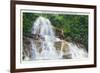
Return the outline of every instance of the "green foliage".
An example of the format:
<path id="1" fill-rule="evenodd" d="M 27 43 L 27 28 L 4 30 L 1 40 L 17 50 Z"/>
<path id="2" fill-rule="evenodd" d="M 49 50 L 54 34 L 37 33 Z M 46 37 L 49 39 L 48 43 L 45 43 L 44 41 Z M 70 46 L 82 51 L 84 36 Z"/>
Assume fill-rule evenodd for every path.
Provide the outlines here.
<path id="1" fill-rule="evenodd" d="M 42 16 L 48 18 L 51 22 L 53 26 L 59 28 L 59 29 L 63 29 L 64 31 L 64 36 L 66 37 L 63 37 L 67 40 L 71 40 L 70 41 L 83 44 L 86 48 L 87 50 L 88 48 L 88 15 L 75 15 L 61 14 L 48 14 L 34 13 L 23 13 L 23 31 L 24 35 L 26 33 L 31 33 L 31 29 L 33 24 L 37 17 Z"/>

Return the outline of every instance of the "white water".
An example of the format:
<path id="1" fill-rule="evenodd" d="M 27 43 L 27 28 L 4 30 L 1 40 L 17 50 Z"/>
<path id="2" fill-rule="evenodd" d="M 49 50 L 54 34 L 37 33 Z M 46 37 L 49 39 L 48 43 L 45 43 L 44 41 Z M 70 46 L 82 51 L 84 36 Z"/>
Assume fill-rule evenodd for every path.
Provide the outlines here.
<path id="1" fill-rule="evenodd" d="M 63 53 L 64 52 L 60 51 L 61 53 L 58 54 L 56 48 L 54 46 L 55 41 L 57 41 L 57 39 L 55 36 L 55 33 L 52 27 L 52 25 L 49 19 L 45 18 L 40 16 L 40 17 L 37 18 L 33 25 L 32 30 L 32 34 L 36 34 L 40 35 L 41 38 L 40 39 L 42 51 L 40 54 L 37 50 L 36 45 L 32 39 L 31 41 L 33 52 L 33 57 L 31 58 L 36 59 L 59 59 L 63 58 Z M 85 51 L 81 48 L 79 48 L 75 45 L 71 43 L 68 43 L 69 47 L 68 49 L 71 50 L 69 52 L 71 56 L 71 58 L 75 59 L 78 58 L 82 58 L 87 57 L 87 52 Z M 60 39 L 58 41 L 62 41 Z"/>
<path id="2" fill-rule="evenodd" d="M 77 47 L 77 45 L 70 43 L 69 42 L 69 46 L 71 57 L 74 59 L 78 59 L 87 57 L 88 55 L 86 50 L 83 49 L 85 48 L 81 48 Z"/>
<path id="3" fill-rule="evenodd" d="M 55 59 L 59 58 L 58 53 L 57 55 L 56 48 L 54 46 L 55 34 L 50 21 L 47 19 L 43 17 L 38 17 L 33 25 L 32 29 L 33 27 L 32 34 L 36 34 L 41 35 L 39 36 L 43 39 L 40 39 L 42 51 L 39 55 L 39 53 L 36 54 L 36 59 Z M 36 53 L 37 51 L 35 50 L 37 49 L 33 47 L 33 50 L 34 48 Z M 35 45 L 34 42 L 33 44 Z"/>

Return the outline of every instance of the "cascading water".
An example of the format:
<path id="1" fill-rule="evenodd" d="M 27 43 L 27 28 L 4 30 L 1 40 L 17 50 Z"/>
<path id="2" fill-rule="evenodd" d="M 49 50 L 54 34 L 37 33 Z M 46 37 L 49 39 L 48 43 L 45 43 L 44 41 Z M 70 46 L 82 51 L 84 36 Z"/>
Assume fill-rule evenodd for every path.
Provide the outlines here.
<path id="1" fill-rule="evenodd" d="M 41 53 L 38 52 L 36 46 L 36 45 L 34 41 L 35 40 L 31 40 L 32 47 L 33 53 L 33 57 L 31 58 L 36 59 L 59 59 L 63 58 L 63 53 L 61 49 L 59 55 L 57 52 L 57 48 L 54 46 L 55 42 L 56 40 L 57 42 L 57 39 L 55 35 L 55 33 L 53 29 L 53 25 L 52 27 L 50 20 L 41 16 L 37 18 L 33 25 L 32 30 L 32 34 L 35 34 L 40 36 L 39 42 L 40 41 L 41 42 L 41 46 L 42 50 Z M 82 58 L 87 57 L 87 52 L 85 51 L 81 48 L 79 48 L 75 45 L 71 43 L 68 43 L 69 48 L 65 48 L 68 49 L 69 49 L 69 54 L 72 56 L 70 57 L 75 59 L 78 58 Z M 59 41 L 63 41 L 61 40 L 59 39 Z"/>
<path id="2" fill-rule="evenodd" d="M 87 51 L 83 48 L 81 48 L 77 47 L 77 45 L 70 43 L 69 44 L 70 53 L 73 60 L 74 59 L 79 59 L 88 57 Z"/>
<path id="3" fill-rule="evenodd" d="M 41 38 L 43 39 L 40 39 L 42 51 L 40 54 L 41 55 L 37 55 L 36 53 L 36 59 L 54 59 L 59 58 L 58 53 L 57 55 L 56 48 L 54 46 L 55 34 L 50 21 L 47 19 L 43 17 L 38 17 L 34 24 L 33 25 L 32 30 L 33 28 L 32 33 L 33 34 L 38 34 L 40 37 Z M 33 47 L 32 47 L 33 49 L 35 48 Z M 34 42 L 33 44 L 35 45 Z"/>

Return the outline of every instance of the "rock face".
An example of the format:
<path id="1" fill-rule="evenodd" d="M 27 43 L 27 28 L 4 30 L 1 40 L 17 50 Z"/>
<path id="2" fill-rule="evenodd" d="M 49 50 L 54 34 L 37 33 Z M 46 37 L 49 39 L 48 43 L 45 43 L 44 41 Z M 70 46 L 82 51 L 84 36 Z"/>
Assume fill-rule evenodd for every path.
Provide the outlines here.
<path id="1" fill-rule="evenodd" d="M 31 60 L 32 57 L 34 53 L 35 54 L 35 52 L 33 52 L 32 48 L 31 41 L 34 41 L 35 44 L 36 46 L 37 51 L 40 55 L 43 50 L 43 48 L 41 48 L 41 41 L 39 39 L 27 38 L 27 37 L 24 37 L 24 39 L 23 39 L 23 60 Z M 65 58 L 66 59 L 69 58 L 69 46 L 68 46 L 68 43 L 64 40 L 55 41 L 54 46 L 56 48 L 56 51 L 59 55 L 62 55 L 62 58 Z M 30 40 L 32 40 L 30 41 Z M 33 53 L 32 53 L 33 52 Z"/>
<path id="2" fill-rule="evenodd" d="M 62 52 L 62 54 L 67 56 L 67 55 L 69 51 L 69 47 L 67 42 L 63 40 L 60 41 L 56 42 L 55 41 L 55 46 L 57 51 L 60 52 Z"/>
<path id="3" fill-rule="evenodd" d="M 27 59 L 31 58 L 32 54 L 31 55 L 32 51 L 31 53 L 32 49 L 31 43 L 29 38 L 24 37 L 23 40 L 23 45 L 22 54 L 23 54 L 22 58 L 23 60 L 27 60 Z"/>

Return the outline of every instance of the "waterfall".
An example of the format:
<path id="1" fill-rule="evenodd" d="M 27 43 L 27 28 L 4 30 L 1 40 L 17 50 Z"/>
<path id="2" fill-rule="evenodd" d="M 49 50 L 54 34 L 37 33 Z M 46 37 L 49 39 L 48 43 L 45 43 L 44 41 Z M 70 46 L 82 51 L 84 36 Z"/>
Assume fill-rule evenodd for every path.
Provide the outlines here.
<path id="1" fill-rule="evenodd" d="M 50 20 L 44 17 L 41 16 L 37 18 L 33 24 L 32 29 L 32 34 L 39 35 L 39 40 L 41 44 L 41 46 L 40 46 L 42 51 L 40 52 L 42 53 L 39 53 L 36 47 L 36 42 L 35 44 L 34 40 L 31 40 L 33 54 L 32 52 L 32 59 L 62 59 L 64 54 L 62 50 L 63 49 L 63 45 L 62 48 L 58 54 L 57 52 L 57 48 L 54 46 L 55 42 L 61 41 L 59 42 L 63 41 L 61 39 L 56 37 L 55 34 L 55 32 L 51 23 Z M 68 43 L 68 46 L 70 47 L 64 49 L 69 49 L 69 53 L 68 56 L 69 54 L 71 58 L 74 59 L 87 57 L 87 52 L 83 49 L 85 48 L 81 48 L 77 47 L 77 45 L 70 43 Z"/>
<path id="2" fill-rule="evenodd" d="M 32 30 L 32 34 L 38 34 L 42 37 L 46 37 L 44 36 L 47 35 L 53 38 L 51 38 L 52 42 L 55 38 L 55 34 L 51 24 L 50 20 L 40 16 L 40 17 L 37 18 L 33 25 Z"/>
<path id="3" fill-rule="evenodd" d="M 40 54 L 41 55 L 37 55 L 36 53 L 36 59 L 54 59 L 59 58 L 58 53 L 57 55 L 56 48 L 54 46 L 55 34 L 50 21 L 48 21 L 50 20 L 43 17 L 42 18 L 41 16 L 37 18 L 33 25 L 32 30 L 32 34 L 38 34 L 40 37 L 40 39 L 42 51 Z M 34 42 L 33 44 L 35 45 Z M 32 48 L 34 48 L 33 46 Z"/>
<path id="4" fill-rule="evenodd" d="M 77 47 L 77 45 L 70 43 L 69 44 L 69 48 L 72 59 L 79 59 L 88 57 L 87 51 L 83 48 L 81 48 Z"/>

